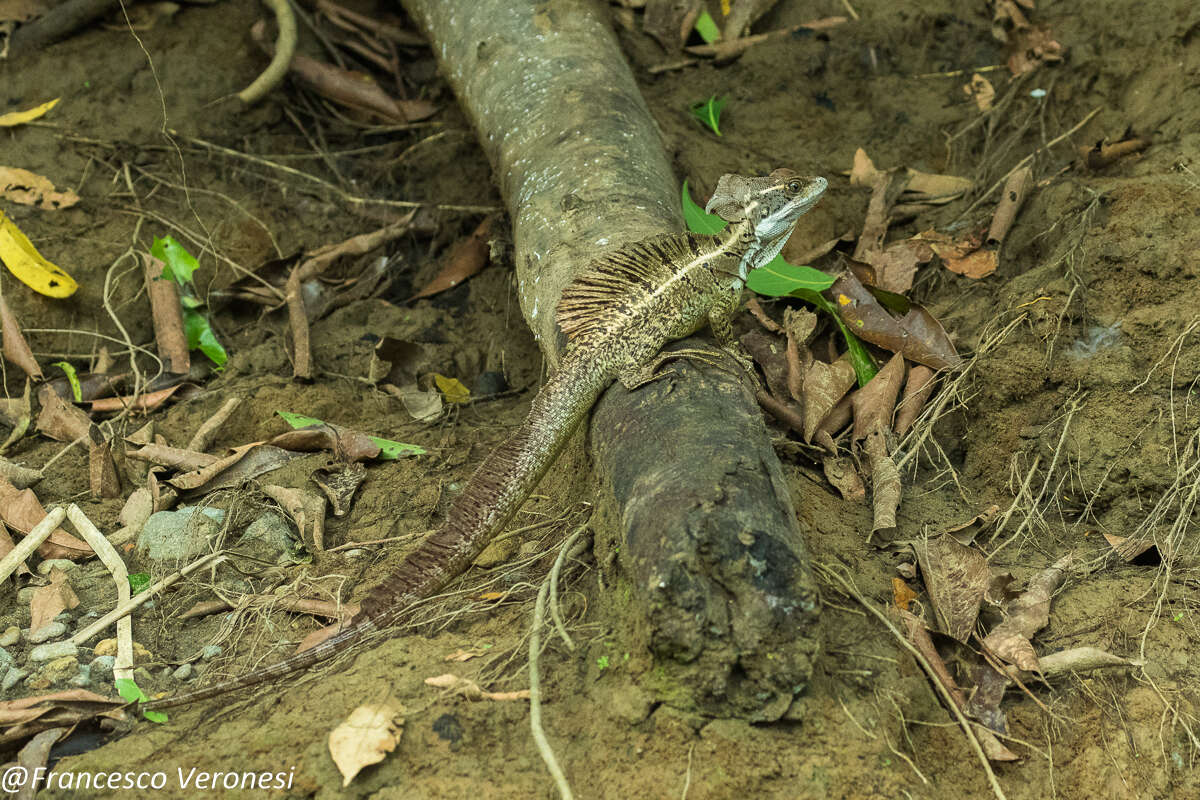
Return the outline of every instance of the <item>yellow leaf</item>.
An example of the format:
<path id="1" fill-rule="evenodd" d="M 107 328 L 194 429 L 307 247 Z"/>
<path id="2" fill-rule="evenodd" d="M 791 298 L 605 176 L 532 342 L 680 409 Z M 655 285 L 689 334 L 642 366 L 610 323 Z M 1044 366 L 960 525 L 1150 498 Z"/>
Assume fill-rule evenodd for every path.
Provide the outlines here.
<path id="1" fill-rule="evenodd" d="M 0 127 L 6 127 L 19 125 L 36 119 L 42 116 L 55 106 L 61 98 L 56 98 L 53 100 L 49 101 L 27 111 L 15 112 L 0 115 Z"/>
<path id="2" fill-rule="evenodd" d="M 468 402 L 470 396 L 470 392 L 459 380 L 434 373 L 433 377 L 436 385 L 443 395 L 447 402 L 460 404 Z"/>
<path id="3" fill-rule="evenodd" d="M 0 260 L 17 279 L 36 291 L 47 296 L 58 298 L 70 297 L 78 287 L 76 282 L 64 271 L 41 256 L 26 236 L 4 213 L 0 210 Z"/>

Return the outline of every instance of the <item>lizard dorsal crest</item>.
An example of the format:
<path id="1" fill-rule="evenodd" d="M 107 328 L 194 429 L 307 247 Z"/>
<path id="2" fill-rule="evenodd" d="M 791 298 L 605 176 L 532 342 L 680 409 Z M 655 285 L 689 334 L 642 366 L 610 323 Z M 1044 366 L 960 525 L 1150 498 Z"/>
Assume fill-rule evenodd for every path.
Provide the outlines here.
<path id="1" fill-rule="evenodd" d="M 556 320 L 570 341 L 587 339 L 603 332 L 607 326 L 631 311 L 640 299 L 648 296 L 670 279 L 683 265 L 692 261 L 702 250 L 701 238 L 691 234 L 664 234 L 623 246 L 597 259 L 565 289 L 556 309 Z"/>

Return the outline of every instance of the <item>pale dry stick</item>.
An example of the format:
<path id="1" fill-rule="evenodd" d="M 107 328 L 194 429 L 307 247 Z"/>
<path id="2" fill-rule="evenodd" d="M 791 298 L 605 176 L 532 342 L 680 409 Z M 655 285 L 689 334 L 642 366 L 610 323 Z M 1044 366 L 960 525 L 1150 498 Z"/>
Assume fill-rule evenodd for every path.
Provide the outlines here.
<path id="1" fill-rule="evenodd" d="M 278 28 L 273 57 L 267 68 L 248 86 L 236 95 L 246 106 L 256 103 L 264 97 L 282 81 L 286 75 L 296 48 L 297 40 L 297 29 L 294 15 L 287 0 L 262 0 L 276 17 Z"/>
<path id="2" fill-rule="evenodd" d="M 957 217 L 956 221 L 964 218 L 980 204 L 998 189 L 1003 186 L 1010 176 L 1029 164 L 1036 156 L 1061 142 L 1074 134 L 1101 111 L 1101 108 L 1097 108 L 1084 117 L 1079 123 L 1066 132 L 1060 135 L 1023 158 L 1018 163 L 981 195 L 964 211 Z"/>
<path id="3" fill-rule="evenodd" d="M 1145 386 L 1149 381 L 1154 373 L 1177 348 L 1182 349 L 1182 341 L 1198 326 L 1200 326 L 1200 316 L 1195 316 L 1189 323 L 1187 327 L 1172 343 L 1160 358 L 1152 366 L 1144 379 L 1128 391 L 1129 394 L 1133 394 Z"/>
<path id="4" fill-rule="evenodd" d="M 837 700 L 844 713 L 854 726 L 870 739 L 875 740 L 878 738 L 875 734 L 869 731 L 855 718 L 846 705 L 841 695 L 837 693 Z"/>
<path id="5" fill-rule="evenodd" d="M 558 601 L 558 583 L 562 567 L 566 560 L 569 552 L 574 552 L 576 542 L 584 533 L 584 529 L 580 528 L 565 541 L 561 548 L 549 575 L 549 599 L 551 616 L 557 631 L 569 650 L 575 651 L 575 645 L 564 626 Z"/>
<path id="6" fill-rule="evenodd" d="M 0 561 L 0 583 L 6 580 L 49 536 L 61 524 L 67 513 L 66 508 L 60 506 L 53 509 L 22 538 Z"/>
<path id="7" fill-rule="evenodd" d="M 1015 540 L 1021 535 L 1032 520 L 1045 494 L 1058 462 L 1074 415 L 1087 395 L 1086 393 L 1071 399 L 1071 404 L 1066 413 L 1062 430 L 1041 488 L 1038 495 L 1031 504 L 1028 512 L 1016 532 L 987 555 L 988 561 Z"/>
<path id="8" fill-rule="evenodd" d="M 928 660 L 891 622 L 888 618 L 865 598 L 858 590 L 851 578 L 843 576 L 836 569 L 817 563 L 813 567 L 841 585 L 844 591 L 884 625 L 898 642 L 921 666 L 955 717 L 966 736 L 985 773 L 995 797 L 999 800 L 1007 800 L 995 774 L 969 721 L 962 712 Z"/>
<path id="9" fill-rule="evenodd" d="M 117 589 L 118 604 L 129 603 L 131 592 L 126 565 L 111 544 L 95 526 L 78 506 L 73 503 L 67 509 L 66 514 L 78 532 L 93 549 L 112 577 Z M 127 614 L 117 619 L 117 653 L 113 669 L 114 677 L 118 679 L 133 679 L 133 654 L 132 621 Z"/>
<path id="10" fill-rule="evenodd" d="M 213 439 L 241 404 L 243 398 L 237 397 L 230 397 L 216 412 L 199 427 L 184 449 L 199 452 L 205 452 L 211 445 Z"/>
<path id="11" fill-rule="evenodd" d="M 162 579 L 125 601 L 119 603 L 110 611 L 71 637 L 71 641 L 78 645 L 84 644 L 119 619 L 128 615 L 146 602 L 162 593 L 180 580 L 205 566 L 216 566 L 228 559 L 223 550 L 206 555 L 174 573 Z"/>
<path id="12" fill-rule="evenodd" d="M 540 755 L 556 784 L 562 800 L 573 800 L 573 793 L 548 741 L 541 723 L 541 690 L 538 664 L 541 645 L 541 629 L 544 624 L 545 609 L 550 586 L 548 579 L 542 583 L 537 597 L 529 639 L 530 723 L 533 737 Z"/>
<path id="13" fill-rule="evenodd" d="M 842 0 L 843 5 L 851 19 L 858 22 L 861 18 L 851 4 L 849 0 Z"/>
<path id="14" fill-rule="evenodd" d="M 391 200 L 363 197 L 351 194 L 324 179 L 296 169 L 245 153 L 191 137 L 180 137 L 198 146 L 233 157 L 240 158 L 320 185 L 352 205 L 376 205 L 400 208 L 417 208 L 428 207 L 440 210 L 457 211 L 469 213 L 488 213 L 503 210 L 495 206 L 483 206 L 440 204 L 425 202 Z"/>

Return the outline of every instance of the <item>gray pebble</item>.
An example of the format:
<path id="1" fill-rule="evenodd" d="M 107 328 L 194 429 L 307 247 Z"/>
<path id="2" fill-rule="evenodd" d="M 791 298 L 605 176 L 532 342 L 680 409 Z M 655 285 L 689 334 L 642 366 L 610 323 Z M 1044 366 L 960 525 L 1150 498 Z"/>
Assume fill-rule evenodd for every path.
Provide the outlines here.
<path id="1" fill-rule="evenodd" d="M 209 661 L 221 654 L 223 652 L 223 648 L 218 645 L 208 645 L 203 648 L 201 655 L 201 658 L 206 661 Z"/>
<path id="2" fill-rule="evenodd" d="M 113 679 L 113 669 L 115 662 L 115 656 L 109 655 L 102 655 L 93 659 L 88 666 L 92 677 L 97 682 L 103 684 L 111 683 Z"/>
<path id="3" fill-rule="evenodd" d="M 28 606 L 37 587 L 27 586 L 18 590 L 17 595 L 19 605 Z"/>
<path id="4" fill-rule="evenodd" d="M 0 647 L 0 672 L 2 672 L 12 664 L 14 660 L 11 654 L 10 654 L 2 647 Z"/>
<path id="5" fill-rule="evenodd" d="M 78 648 L 76 644 L 69 640 L 55 642 L 37 645 L 29 652 L 29 660 L 33 662 L 44 662 L 67 656 L 73 656 L 77 654 Z"/>
<path id="6" fill-rule="evenodd" d="M 195 669 L 191 663 L 184 663 L 174 670 L 172 676 L 179 681 L 187 681 L 193 678 L 195 673 Z"/>
<path id="7" fill-rule="evenodd" d="M 16 625 L 7 627 L 0 636 L 0 647 L 8 647 L 18 643 L 21 637 L 20 630 Z"/>
<path id="8" fill-rule="evenodd" d="M 367 552 L 366 550 L 358 548 L 348 550 L 343 553 L 344 557 L 351 559 L 355 559 L 363 557 Z"/>
<path id="9" fill-rule="evenodd" d="M 0 681 L 0 691 L 7 691 L 12 688 L 25 677 L 29 674 L 27 670 L 21 669 L 15 666 L 10 666 L 4 676 L 2 681 Z"/>
<path id="10" fill-rule="evenodd" d="M 86 688 L 91 685 L 90 667 L 87 665 L 80 665 L 79 669 L 79 673 L 68 681 L 70 685 L 82 688 Z"/>
<path id="11" fill-rule="evenodd" d="M 37 570 L 38 574 L 45 576 L 50 574 L 51 570 L 56 568 L 64 572 L 68 572 L 77 568 L 78 564 L 68 559 L 48 559 L 39 563 Z"/>
<path id="12" fill-rule="evenodd" d="M 67 625 L 62 622 L 56 621 L 52 621 L 44 625 L 37 630 L 30 633 L 29 638 L 30 643 L 34 644 L 38 644 L 52 640 L 60 637 L 67 632 Z"/>

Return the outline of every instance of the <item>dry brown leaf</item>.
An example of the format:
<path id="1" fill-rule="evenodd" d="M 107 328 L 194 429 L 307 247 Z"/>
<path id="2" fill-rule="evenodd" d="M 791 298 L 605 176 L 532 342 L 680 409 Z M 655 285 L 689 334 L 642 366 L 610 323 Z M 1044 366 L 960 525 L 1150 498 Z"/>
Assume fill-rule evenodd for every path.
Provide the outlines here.
<path id="1" fill-rule="evenodd" d="M 203 469 L 217 462 L 219 457 L 211 454 L 182 448 L 177 448 L 151 442 L 136 450 L 126 452 L 127 457 L 182 471 L 191 471 Z M 133 441 L 131 436 L 127 441 Z"/>
<path id="2" fill-rule="evenodd" d="M 857 381 L 854 369 L 846 355 L 831 364 L 814 359 L 805 372 L 803 384 L 804 406 L 804 439 L 809 442 L 827 416 L 838 404 Z"/>
<path id="3" fill-rule="evenodd" d="M 957 369 L 963 363 L 941 325 L 929 312 L 916 303 L 909 303 L 909 311 L 902 317 L 897 318 L 890 314 L 850 270 L 841 271 L 833 286 L 824 293 L 837 310 L 844 324 L 861 339 L 904 356 L 910 360 L 937 369 Z"/>
<path id="4" fill-rule="evenodd" d="M 343 462 L 352 463 L 376 458 L 382 449 L 367 434 L 335 424 L 323 423 L 316 425 L 311 425 L 303 428 L 287 431 L 272 438 L 268 444 L 287 450 L 306 452 L 330 450 L 336 459 Z"/>
<path id="5" fill-rule="evenodd" d="M 936 383 L 936 372 L 928 366 L 918 364 L 911 367 L 905 384 L 903 396 L 896 408 L 896 413 L 893 427 L 896 435 L 902 437 L 907 433 L 923 409 Z"/>
<path id="6" fill-rule="evenodd" d="M 1099 170 L 1110 165 L 1124 156 L 1141 151 L 1152 143 L 1150 138 L 1134 137 L 1117 142 L 1107 144 L 1102 140 L 1098 141 L 1092 146 L 1083 146 L 1079 148 L 1080 154 L 1089 169 Z"/>
<path id="7" fill-rule="evenodd" d="M 967 178 L 952 175 L 928 173 L 909 168 L 906 171 L 908 179 L 902 196 L 905 202 L 916 202 L 938 204 L 944 204 L 960 197 L 972 188 L 974 182 Z"/>
<path id="8" fill-rule="evenodd" d="M 891 431 L 891 422 L 900 387 L 904 379 L 905 369 L 904 357 L 895 353 L 885 366 L 863 387 L 857 390 L 852 396 L 854 423 L 853 440 L 859 440 L 876 431 L 886 433 Z"/>
<path id="9" fill-rule="evenodd" d="M 901 577 L 892 577 L 893 598 L 893 602 L 896 607 L 905 611 L 909 611 L 909 606 L 913 600 L 917 599 L 918 595 Z"/>
<path id="10" fill-rule="evenodd" d="M 30 630 L 37 631 L 56 617 L 64 610 L 77 608 L 79 601 L 68 582 L 67 573 L 55 567 L 50 572 L 48 584 L 34 589 L 30 602 L 31 619 Z"/>
<path id="11" fill-rule="evenodd" d="M 872 488 L 872 505 L 873 517 L 872 534 L 881 531 L 892 531 L 897 527 L 896 513 L 901 497 L 902 486 L 899 471 L 887 450 L 885 434 L 880 430 L 874 430 L 865 437 L 864 448 L 868 458 Z"/>
<path id="12" fill-rule="evenodd" d="M 89 490 L 94 499 L 117 497 L 121 495 L 121 485 L 111 451 L 111 441 L 105 438 L 98 426 L 92 424 L 89 431 Z"/>
<path id="13" fill-rule="evenodd" d="M 844 500 L 852 502 L 865 503 L 866 499 L 866 487 L 856 469 L 853 461 L 850 457 L 826 455 L 822 460 L 823 471 L 827 480 L 838 490 Z"/>
<path id="14" fill-rule="evenodd" d="M 911 289 L 915 272 L 919 266 L 931 260 L 935 253 L 929 243 L 917 238 L 912 238 L 892 243 L 881 250 L 875 250 L 864 253 L 862 259 L 875 268 L 875 280 L 871 283 L 878 288 L 898 294 L 906 293 Z"/>
<path id="15" fill-rule="evenodd" d="M 349 512 L 354 495 L 367 476 L 366 468 L 360 463 L 355 463 L 338 470 L 321 469 L 315 470 L 311 477 L 328 500 L 331 511 L 335 517 L 343 517 Z"/>
<path id="16" fill-rule="evenodd" d="M 912 544 L 939 628 L 944 634 L 965 643 L 972 633 L 990 580 L 990 572 L 986 557 L 975 548 L 965 546 L 949 535 L 944 534 L 917 540 Z"/>
<path id="17" fill-rule="evenodd" d="M 443 658 L 448 662 L 464 662 L 483 655 L 485 651 L 479 649 L 465 650 L 461 648 Z"/>
<path id="18" fill-rule="evenodd" d="M 71 190 L 58 192 L 48 178 L 20 168 L 0 166 L 0 196 L 14 203 L 35 206 L 43 210 L 56 210 L 70 207 L 79 202 L 79 196 Z"/>
<path id="19" fill-rule="evenodd" d="M 878 169 L 862 147 L 856 149 L 854 156 L 852 168 L 849 174 L 849 182 L 852 187 L 860 187 L 873 188 L 879 180 L 886 177 L 887 173 Z"/>
<path id="20" fill-rule="evenodd" d="M 63 400 L 49 385 L 43 385 L 38 392 L 38 399 L 41 407 L 36 423 L 37 430 L 44 435 L 59 441 L 72 442 L 89 436 L 92 424 L 87 414 L 80 408 Z"/>
<path id="21" fill-rule="evenodd" d="M 493 216 L 487 216 L 468 237 L 457 244 L 437 274 L 421 289 L 409 298 L 409 302 L 430 296 L 454 287 L 477 273 L 487 265 L 489 260 L 489 250 L 488 239 L 491 229 L 497 218 Z"/>
<path id="22" fill-rule="evenodd" d="M 375 705 L 363 705 L 356 708 L 346 719 L 330 732 L 328 743 L 331 755 L 343 777 L 343 787 L 347 786 L 363 767 L 381 762 L 398 744 L 403 728 L 404 707 L 397 703 L 386 703 Z"/>
<path id="23" fill-rule="evenodd" d="M 281 486 L 267 484 L 262 487 L 263 492 L 277 502 L 281 508 L 296 525 L 302 542 L 311 543 L 315 552 L 321 552 L 325 549 L 323 540 L 326 502 L 324 497 L 315 493 Z"/>
<path id="24" fill-rule="evenodd" d="M 1026 589 L 1016 598 L 1005 605 L 1006 618 L 993 629 L 983 640 L 983 645 L 994 654 L 1024 670 L 1033 671 L 1038 670 L 1038 660 L 1030 639 L 1034 634 L 1048 623 L 1048 619 L 1051 596 L 1062 582 L 1073 559 L 1073 554 L 1068 554 L 1030 580 Z"/>
<path id="25" fill-rule="evenodd" d="M 143 275 L 151 307 L 151 314 L 159 356 L 164 360 L 168 372 L 186 376 L 190 368 L 190 353 L 184 326 L 182 308 L 178 286 L 175 281 L 163 277 L 165 263 L 148 253 L 143 253 Z"/>
<path id="26" fill-rule="evenodd" d="M 433 419 L 440 415 L 443 405 L 441 393 L 435 390 L 423 391 L 415 382 L 401 386 L 397 386 L 389 383 L 382 386 L 384 391 L 400 399 L 406 411 L 410 416 L 419 421 L 425 421 Z"/>
<path id="27" fill-rule="evenodd" d="M 118 412 L 128 408 L 139 411 L 151 411 L 159 407 L 177 391 L 181 388 L 182 384 L 177 384 L 165 389 L 141 394 L 136 397 L 126 396 L 97 399 L 91 402 L 92 411 L 101 413 L 110 412 Z"/>
<path id="28" fill-rule="evenodd" d="M 47 516 L 46 512 L 33 491 L 29 489 L 19 490 L 4 478 L 0 476 L 0 519 L 12 529 L 22 534 L 27 534 Z M 55 529 L 36 551 L 43 559 L 64 558 L 75 560 L 91 557 L 94 553 L 90 546 L 59 527 Z"/>
<path id="29" fill-rule="evenodd" d="M 776 399 L 786 402 L 790 397 L 788 378 L 789 370 L 786 352 L 786 341 L 780 336 L 756 329 L 743 334 L 739 340 L 744 349 L 762 369 L 770 392 Z"/>
<path id="30" fill-rule="evenodd" d="M 1036 26 L 1014 31 L 1010 38 L 1011 53 L 1006 64 L 1013 75 L 1017 76 L 1033 71 L 1044 62 L 1057 62 L 1063 59 L 1066 49 L 1054 39 L 1048 27 L 1044 26 Z"/>
<path id="31" fill-rule="evenodd" d="M 942 258 L 946 268 L 951 271 L 973 279 L 980 279 L 995 272 L 998 266 L 998 250 L 991 248 L 982 248 L 959 258 Z"/>
<path id="32" fill-rule="evenodd" d="M 3 341 L 3 354 L 4 358 L 21 368 L 29 377 L 38 380 L 42 380 L 44 376 L 40 367 L 22 331 L 20 324 L 8 306 L 3 296 L 0 294 L 0 335 Z"/>
<path id="33" fill-rule="evenodd" d="M 1134 539 L 1106 534 L 1102 534 L 1116 555 L 1126 562 L 1131 562 L 1156 545 L 1153 540 L 1145 539 Z"/>
<path id="34" fill-rule="evenodd" d="M 83 689 L 72 689 L 0 702 L 0 728 L 11 729 L 19 725 L 23 728 L 36 722 L 41 724 L 36 730 L 58 724 L 74 724 L 93 717 L 103 717 L 115 720 L 124 720 L 126 716 L 122 709 L 128 703 L 123 700 L 113 700 Z"/>
<path id="35" fill-rule="evenodd" d="M 981 75 L 977 73 L 972 75 L 970 82 L 962 87 L 963 91 L 976 105 L 979 112 L 987 112 L 993 107 L 995 96 L 995 90 L 991 83 Z"/>

